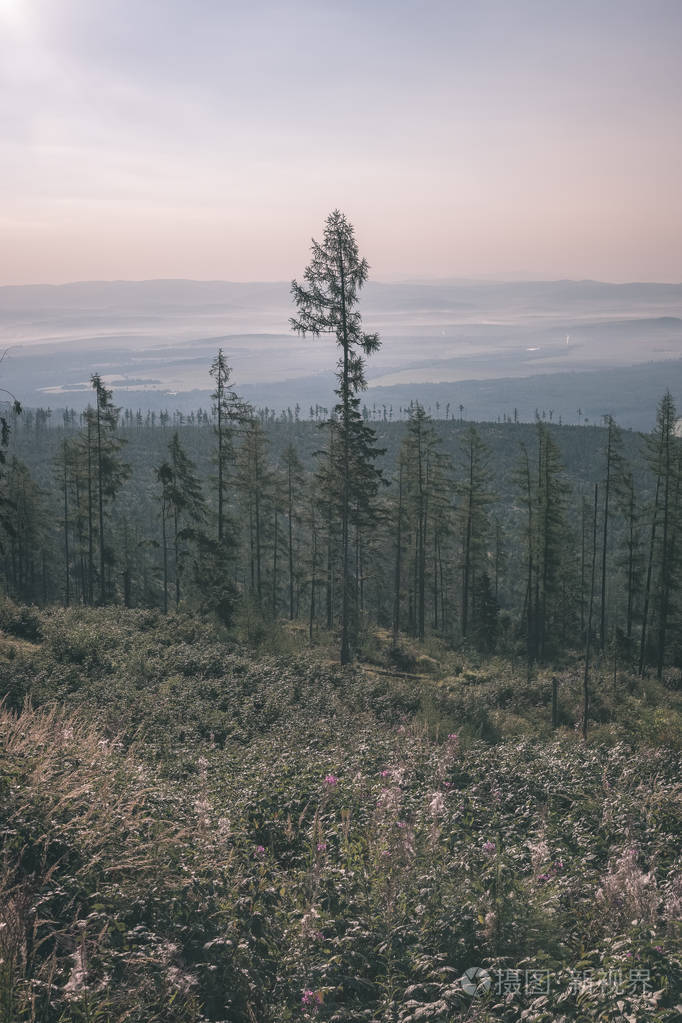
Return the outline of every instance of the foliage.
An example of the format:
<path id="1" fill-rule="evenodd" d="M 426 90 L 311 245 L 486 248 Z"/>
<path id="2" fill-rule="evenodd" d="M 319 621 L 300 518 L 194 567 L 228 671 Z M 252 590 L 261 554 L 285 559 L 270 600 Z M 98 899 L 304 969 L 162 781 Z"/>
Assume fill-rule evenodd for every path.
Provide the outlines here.
<path id="1" fill-rule="evenodd" d="M 523 680 L 504 661 L 443 663 L 435 674 L 410 679 L 370 668 L 338 668 L 305 653 L 257 658 L 187 615 L 89 608 L 41 613 L 38 644 L 21 646 L 0 677 L 18 679 L 36 706 L 0 717 L 0 839 L 3 849 L 0 888 L 0 1018 L 5 1023 L 95 1020 L 182 1023 L 300 1020 L 527 1020 L 538 1023 L 560 1020 L 673 1019 L 682 970 L 679 930 L 682 872 L 676 841 L 682 827 L 679 752 L 669 745 L 679 694 L 630 677 L 592 703 L 597 718 L 587 746 L 572 726 L 580 711 L 579 671 L 557 676 L 565 725 L 552 735 L 549 723 L 549 674 Z M 478 966 L 491 972 L 491 990 L 473 999 L 462 989 L 463 970 Z M 551 971 L 549 991 L 528 990 L 526 971 Z M 2 621 L 17 620 L 10 607 Z"/>

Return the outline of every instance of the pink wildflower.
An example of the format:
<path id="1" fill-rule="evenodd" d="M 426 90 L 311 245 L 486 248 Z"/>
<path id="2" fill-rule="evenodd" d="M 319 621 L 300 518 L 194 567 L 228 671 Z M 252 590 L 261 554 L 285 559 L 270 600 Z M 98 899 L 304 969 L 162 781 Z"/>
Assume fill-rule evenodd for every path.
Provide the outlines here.
<path id="1" fill-rule="evenodd" d="M 327 847 L 327 843 L 323 841 L 317 844 L 317 850 L 318 852 L 322 852 L 326 851 Z"/>
<path id="2" fill-rule="evenodd" d="M 338 778 L 333 774 L 328 774 L 324 780 L 324 784 L 329 787 L 335 787 L 338 782 Z"/>
<path id="3" fill-rule="evenodd" d="M 254 852 L 254 856 L 259 857 L 264 856 L 265 852 L 265 847 L 262 845 L 256 845 Z"/>
<path id="4" fill-rule="evenodd" d="M 303 991 L 303 993 L 301 1001 L 303 1006 L 315 1010 L 322 1004 L 322 998 L 319 993 L 308 988 Z"/>
<path id="5" fill-rule="evenodd" d="M 491 855 L 495 852 L 496 848 L 495 842 L 489 840 L 484 843 L 482 847 L 483 851 L 487 855 Z"/>

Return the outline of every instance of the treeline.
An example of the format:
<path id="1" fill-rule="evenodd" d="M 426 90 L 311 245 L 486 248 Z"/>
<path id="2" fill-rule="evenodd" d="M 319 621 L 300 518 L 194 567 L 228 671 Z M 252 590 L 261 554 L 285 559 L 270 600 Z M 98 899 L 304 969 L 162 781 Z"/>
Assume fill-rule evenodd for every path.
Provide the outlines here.
<path id="1" fill-rule="evenodd" d="M 387 444 L 403 438 L 374 481 L 358 476 L 349 541 L 352 573 L 347 613 L 354 646 L 374 624 L 391 630 L 397 647 L 404 633 L 421 640 L 433 634 L 455 645 L 466 643 L 485 653 L 525 654 L 530 661 L 548 661 L 585 646 L 591 597 L 593 642 L 640 669 L 681 663 L 679 590 L 681 442 L 675 433 L 676 413 L 670 394 L 659 405 L 656 428 L 643 444 L 645 459 L 635 462 L 623 453 L 626 436 L 610 418 L 603 430 L 590 431 L 590 454 L 598 469 L 596 517 L 593 491 L 566 473 L 558 443 L 570 431 L 538 422 L 533 429 L 506 426 L 506 450 L 517 447 L 516 461 L 501 478 L 483 427 L 458 423 L 454 456 L 442 430 L 416 403 L 405 427 L 393 426 Z M 98 375 L 93 378 L 93 402 L 79 431 L 59 431 L 50 448 L 51 481 L 39 487 L 24 461 L 10 453 L 3 470 L 2 569 L 4 591 L 18 601 L 169 607 L 186 604 L 229 623 L 240 603 L 269 621 L 282 617 L 304 622 L 312 641 L 320 628 L 337 629 L 342 611 L 342 539 L 333 426 L 268 429 L 227 386 L 229 368 L 219 352 L 220 416 L 216 388 L 210 430 L 202 434 L 195 454 L 186 428 L 155 436 L 155 445 L 143 445 L 125 423 Z M 37 447 L 29 452 L 38 469 L 46 451 Z M 272 458 L 273 434 L 282 453 Z"/>
<path id="2" fill-rule="evenodd" d="M 205 409 L 201 407 L 184 412 L 180 409 L 145 410 L 122 407 L 120 411 L 121 429 L 142 431 L 149 430 L 175 430 L 187 427 L 212 429 L 214 416 L 213 408 Z M 28 409 L 20 416 L 10 411 L 12 427 L 28 434 L 43 435 L 51 429 L 74 433 L 84 427 L 87 411 L 70 407 L 59 409 L 37 407 Z M 266 406 L 255 408 L 252 414 L 264 425 L 290 425 L 309 422 L 318 424 L 329 420 L 330 408 L 318 404 L 309 406 L 307 412 L 298 404 L 293 408 L 277 409 Z M 410 414 L 410 406 L 374 403 L 370 405 L 362 404 L 361 410 L 364 421 L 378 423 L 390 423 L 406 420 Z M 436 421 L 463 423 L 466 419 L 466 407 L 462 404 L 435 401 L 432 405 L 424 405 L 425 412 Z M 554 409 L 535 409 L 535 419 L 563 426 L 561 415 L 555 416 Z M 495 420 L 499 423 L 520 423 L 518 408 L 511 415 L 503 411 Z M 576 423 L 588 425 L 589 419 L 579 407 L 576 411 Z"/>
<path id="3" fill-rule="evenodd" d="M 291 326 L 305 335 L 333 334 L 339 352 L 337 405 L 315 424 L 301 422 L 298 412 L 274 424 L 270 415 L 258 415 L 235 392 L 227 359 L 220 350 L 210 368 L 214 386 L 211 409 L 201 413 L 202 431 L 185 422 L 149 431 L 119 409 L 98 373 L 92 377 L 92 404 L 78 420 L 66 419 L 59 430 L 40 428 L 21 432 L 41 485 L 15 453 L 2 466 L 2 578 L 7 595 L 24 602 L 194 608 L 229 625 L 238 613 L 253 621 L 289 620 L 304 623 L 311 643 L 320 630 L 338 632 L 341 662 L 349 661 L 376 626 L 390 631 L 398 658 L 403 635 L 422 641 L 432 635 L 449 644 L 544 663 L 560 660 L 567 652 L 584 651 L 586 668 L 595 647 L 642 672 L 653 666 L 661 678 L 666 664 L 682 665 L 679 570 L 682 541 L 682 442 L 676 434 L 677 414 L 669 392 L 660 400 L 655 428 L 643 445 L 643 456 L 609 416 L 603 429 L 566 429 L 539 418 L 534 426 L 497 425 L 494 444 L 487 444 L 478 426 L 457 421 L 438 422 L 418 402 L 409 407 L 407 423 L 375 426 L 363 412 L 364 360 L 380 346 L 377 336 L 364 333 L 356 304 L 368 267 L 358 254 L 351 227 L 338 212 L 330 217 L 302 282 L 291 285 L 298 313 Z M 588 437 L 596 484 L 588 490 L 565 471 L 558 440 Z M 444 430 L 457 437 L 456 451 L 446 449 Z"/>

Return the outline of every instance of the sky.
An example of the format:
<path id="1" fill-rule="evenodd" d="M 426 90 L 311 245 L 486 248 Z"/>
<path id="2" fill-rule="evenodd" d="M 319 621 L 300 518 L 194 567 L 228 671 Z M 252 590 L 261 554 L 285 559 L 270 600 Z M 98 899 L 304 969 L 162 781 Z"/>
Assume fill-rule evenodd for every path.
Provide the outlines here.
<path id="1" fill-rule="evenodd" d="M 375 279 L 484 276 L 682 281 L 682 0 L 283 0 L 0 0 L 0 284 L 57 283 L 76 280 L 169 278 L 287 280 L 300 275 L 330 210 L 340 207 L 352 223 Z"/>

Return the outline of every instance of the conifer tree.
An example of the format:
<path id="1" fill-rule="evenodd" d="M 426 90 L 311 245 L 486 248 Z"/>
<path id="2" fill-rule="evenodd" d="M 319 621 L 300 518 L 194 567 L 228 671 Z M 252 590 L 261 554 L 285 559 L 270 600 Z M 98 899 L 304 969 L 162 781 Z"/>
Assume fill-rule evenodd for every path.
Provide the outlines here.
<path id="1" fill-rule="evenodd" d="M 538 512 L 536 519 L 539 528 L 538 541 L 536 608 L 538 619 L 538 654 L 541 660 L 545 657 L 547 642 L 547 627 L 552 611 L 552 603 L 556 595 L 568 527 L 565 516 L 565 502 L 569 488 L 563 477 L 563 468 L 558 449 L 547 427 L 538 422 Z"/>
<path id="2" fill-rule="evenodd" d="M 130 467 L 119 457 L 123 442 L 117 435 L 120 409 L 112 404 L 112 391 L 104 386 L 99 373 L 94 373 L 91 378 L 91 384 L 95 394 L 95 408 L 89 407 L 86 413 L 87 430 L 86 435 L 88 453 L 89 527 L 91 568 L 90 573 L 91 581 L 93 576 L 92 556 L 94 539 L 93 516 L 93 490 L 96 490 L 97 507 L 99 559 L 99 603 L 103 605 L 107 599 L 106 569 L 107 559 L 111 554 L 106 545 L 105 528 L 105 503 L 113 500 L 130 473 Z"/>
<path id="3" fill-rule="evenodd" d="M 252 411 L 233 389 L 231 383 L 231 370 L 221 347 L 210 367 L 210 374 L 215 382 L 215 389 L 211 396 L 213 404 L 214 428 L 217 440 L 216 464 L 217 468 L 217 528 L 218 542 L 222 543 L 224 539 L 226 517 L 225 502 L 231 470 L 234 460 L 234 436 L 235 430 L 245 425 L 251 417 Z"/>
<path id="4" fill-rule="evenodd" d="M 410 589 L 410 624 L 417 638 L 424 640 L 426 628 L 426 606 L 428 563 L 427 553 L 433 542 L 434 556 L 432 571 L 434 587 L 434 614 L 437 614 L 438 543 L 443 531 L 443 504 L 448 502 L 448 471 L 431 418 L 418 402 L 410 406 L 407 431 L 399 455 L 403 468 L 403 481 L 405 520 L 411 535 L 412 557 L 410 569 L 411 584 Z M 440 532 L 435 531 L 437 522 Z"/>
<path id="5" fill-rule="evenodd" d="M 237 459 L 237 484 L 245 499 L 248 517 L 248 543 L 251 590 L 259 607 L 263 604 L 264 569 L 264 557 L 267 535 L 267 511 L 272 502 L 272 475 L 267 456 L 268 440 L 259 419 L 255 417 L 249 421 Z"/>
<path id="6" fill-rule="evenodd" d="M 43 495 L 33 479 L 26 465 L 13 455 L 6 464 L 6 469 L 0 481 L 0 499 L 8 510 L 0 526 L 0 551 L 4 554 L 5 578 L 8 591 L 15 599 L 28 603 L 42 601 L 45 596 L 46 582 L 44 578 L 46 521 L 43 503 Z"/>
<path id="7" fill-rule="evenodd" d="M 294 541 L 294 525 L 297 514 L 297 503 L 294 495 L 300 494 L 304 481 L 303 467 L 294 446 L 290 443 L 283 454 L 281 462 L 283 471 L 285 475 L 286 499 L 286 509 L 288 532 L 288 578 L 289 600 L 289 617 L 292 621 L 295 616 L 294 594 L 295 582 L 294 564 L 295 560 Z"/>
<path id="8" fill-rule="evenodd" d="M 634 622 L 637 611 L 638 595 L 640 591 L 643 560 L 643 546 L 641 526 L 642 514 L 632 471 L 627 470 L 624 475 L 621 486 L 616 493 L 619 511 L 624 525 L 624 540 L 623 551 L 619 560 L 619 565 L 624 573 L 626 582 L 625 637 L 628 642 L 632 640 Z"/>
<path id="9" fill-rule="evenodd" d="M 351 621 L 356 599 L 351 561 L 351 537 L 353 509 L 361 505 L 363 513 L 370 508 L 372 499 L 376 494 L 381 473 L 373 467 L 377 453 L 374 432 L 363 421 L 358 393 L 366 388 L 363 358 L 377 351 L 380 346 L 378 335 L 364 333 L 357 307 L 359 291 L 367 279 L 369 267 L 366 260 L 360 258 L 352 227 L 343 214 L 336 210 L 327 219 L 322 243 L 312 242 L 312 259 L 304 273 L 303 284 L 292 281 L 292 292 L 299 314 L 291 320 L 292 328 L 302 335 L 319 336 L 323 333 L 334 333 L 340 352 L 337 373 L 338 382 L 335 429 L 338 434 L 338 468 L 341 480 L 341 497 L 340 508 L 342 580 L 341 639 L 340 661 L 343 665 L 351 660 Z"/>
<path id="10" fill-rule="evenodd" d="M 592 532 L 589 593 L 586 632 L 583 678 L 583 709 L 582 732 L 584 740 L 587 740 L 589 705 L 590 693 L 589 688 L 590 664 L 593 618 L 597 553 L 598 492 L 598 484 L 595 484 L 592 524 Z"/>
<path id="11" fill-rule="evenodd" d="M 406 462 L 402 449 L 398 457 L 398 491 L 395 503 L 395 550 L 394 573 L 394 594 L 392 624 L 393 647 L 397 649 L 401 623 L 402 564 L 403 556 L 403 528 L 404 506 L 404 485 Z"/>
<path id="12" fill-rule="evenodd" d="M 194 464 L 182 447 L 176 430 L 168 446 L 169 457 L 156 469 L 156 477 L 161 486 L 162 546 L 163 565 L 164 611 L 168 611 L 168 528 L 172 529 L 175 577 L 175 605 L 179 607 L 181 592 L 181 577 L 183 564 L 187 554 L 186 541 L 196 538 L 199 526 L 203 523 L 206 515 L 205 501 Z"/>
<path id="13" fill-rule="evenodd" d="M 537 436 L 537 469 L 533 468 L 527 447 L 521 444 L 521 460 L 516 476 L 520 489 L 522 503 L 526 510 L 525 544 L 526 548 L 526 584 L 523 613 L 526 624 L 527 649 L 529 666 L 535 661 L 545 659 L 548 629 L 556 610 L 555 605 L 568 528 L 565 516 L 565 503 L 568 487 L 563 477 L 563 468 L 557 447 L 551 436 L 547 426 L 538 420 L 536 424 Z"/>
<path id="14" fill-rule="evenodd" d="M 600 650 L 604 650 L 606 640 L 607 584 L 607 561 L 612 492 L 615 487 L 623 486 L 625 468 L 622 452 L 622 438 L 621 431 L 610 414 L 604 417 L 607 430 L 605 460 L 605 474 L 603 492 L 603 516 L 601 566 L 601 594 L 600 617 Z"/>
<path id="15" fill-rule="evenodd" d="M 463 459 L 462 471 L 456 489 L 461 501 L 458 515 L 462 540 L 462 577 L 461 632 L 463 638 L 467 637 L 474 585 L 485 557 L 485 545 L 489 533 L 488 508 L 494 498 L 490 489 L 489 451 L 474 426 L 469 426 L 463 435 L 461 444 Z M 480 592 L 489 604 L 485 584 Z"/>
<path id="16" fill-rule="evenodd" d="M 64 604 L 67 608 L 71 602 L 71 535 L 72 525 L 71 506 L 73 482 L 75 475 L 76 449 L 73 441 L 65 438 L 62 442 L 55 465 L 55 471 L 59 488 L 61 493 L 64 561 Z"/>
<path id="17" fill-rule="evenodd" d="M 12 426 L 12 422 L 22 411 L 20 402 L 6 389 L 0 388 L 0 434 L 0 483 L 5 475 L 6 455 L 6 449 L 9 443 Z M 5 487 L 0 493 L 0 529 L 11 529 L 12 496 L 10 492 Z M 0 358 L 0 363 L 4 358 L 4 353 Z"/>

